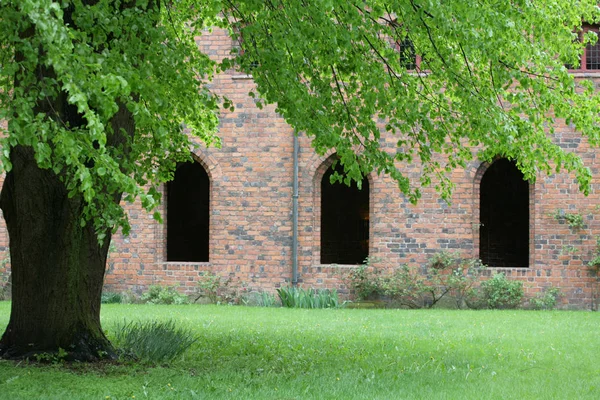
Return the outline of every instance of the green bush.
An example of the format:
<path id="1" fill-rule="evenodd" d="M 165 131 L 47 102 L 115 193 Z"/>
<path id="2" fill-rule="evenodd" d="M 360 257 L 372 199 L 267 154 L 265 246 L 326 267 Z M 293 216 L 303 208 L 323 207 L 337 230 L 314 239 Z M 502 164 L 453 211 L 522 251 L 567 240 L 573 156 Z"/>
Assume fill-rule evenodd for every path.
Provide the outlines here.
<path id="1" fill-rule="evenodd" d="M 202 275 L 197 282 L 198 295 L 194 301 L 196 301 L 203 297 L 209 298 L 210 303 L 217 304 L 220 300 L 219 291 L 225 290 L 229 284 L 231 280 L 223 280 L 221 276 L 211 273 L 207 272 Z"/>
<path id="2" fill-rule="evenodd" d="M 425 293 L 427 289 L 425 286 L 423 278 L 417 274 L 414 270 L 410 269 L 408 265 L 403 265 L 395 270 L 392 274 L 381 277 L 381 286 L 383 294 L 402 307 L 415 308 L 422 308 L 425 304 Z"/>
<path id="3" fill-rule="evenodd" d="M 481 284 L 481 292 L 488 307 L 494 309 L 510 309 L 519 307 L 524 296 L 523 283 L 519 281 L 509 281 L 503 273 L 494 274 L 492 278 L 486 281 Z"/>
<path id="4" fill-rule="evenodd" d="M 170 361 L 184 352 L 198 339 L 190 330 L 182 328 L 177 328 L 173 321 L 150 321 L 124 322 L 121 324 L 116 324 L 114 332 L 114 344 L 128 355 L 132 356 L 141 361 L 152 362 L 161 362 Z"/>
<path id="5" fill-rule="evenodd" d="M 104 304 L 115 304 L 122 303 L 122 295 L 118 293 L 114 292 L 103 292 L 101 298 L 101 303 Z"/>
<path id="6" fill-rule="evenodd" d="M 542 292 L 538 293 L 535 297 L 530 300 L 530 304 L 531 308 L 538 310 L 551 310 L 555 308 L 559 299 L 563 296 L 559 288 L 554 287 L 550 286 Z"/>
<path id="7" fill-rule="evenodd" d="M 179 293 L 175 287 L 155 285 L 150 285 L 147 292 L 143 293 L 141 297 L 141 301 L 146 303 L 153 304 L 188 304 L 189 300 L 187 296 Z"/>
<path id="8" fill-rule="evenodd" d="M 467 296 L 472 292 L 473 288 L 485 266 L 478 260 L 465 260 L 460 258 L 455 254 L 443 251 L 433 256 L 427 266 L 420 271 L 407 265 L 397 268 L 392 274 L 384 275 L 379 278 L 383 294 L 402 307 L 415 308 L 427 307 L 431 308 L 439 304 L 442 299 L 448 296 L 453 298 L 457 308 L 464 308 L 467 304 Z"/>
<path id="9" fill-rule="evenodd" d="M 340 307 L 339 297 L 336 290 L 322 289 L 318 290 L 310 289 L 306 290 L 306 289 L 289 286 L 276 289 L 281 302 L 282 306 L 290 308 L 305 308 L 309 309 L 322 308 L 336 308 Z"/>
<path id="10" fill-rule="evenodd" d="M 344 278 L 345 281 L 350 288 L 354 291 L 355 295 L 358 300 L 363 300 L 383 294 L 384 290 L 382 283 L 380 270 L 374 268 L 370 265 L 378 260 L 368 257 L 367 257 L 363 264 L 351 270 Z"/>

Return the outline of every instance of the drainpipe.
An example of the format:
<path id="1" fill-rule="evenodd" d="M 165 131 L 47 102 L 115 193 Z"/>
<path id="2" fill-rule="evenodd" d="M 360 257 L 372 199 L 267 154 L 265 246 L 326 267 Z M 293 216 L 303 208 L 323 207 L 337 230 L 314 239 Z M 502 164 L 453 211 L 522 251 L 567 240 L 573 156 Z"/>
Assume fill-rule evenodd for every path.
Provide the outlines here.
<path id="1" fill-rule="evenodd" d="M 293 193 L 292 197 L 293 203 L 292 217 L 293 221 L 292 242 L 292 285 L 297 285 L 298 281 L 298 156 L 299 150 L 298 133 L 294 129 L 293 134 Z"/>

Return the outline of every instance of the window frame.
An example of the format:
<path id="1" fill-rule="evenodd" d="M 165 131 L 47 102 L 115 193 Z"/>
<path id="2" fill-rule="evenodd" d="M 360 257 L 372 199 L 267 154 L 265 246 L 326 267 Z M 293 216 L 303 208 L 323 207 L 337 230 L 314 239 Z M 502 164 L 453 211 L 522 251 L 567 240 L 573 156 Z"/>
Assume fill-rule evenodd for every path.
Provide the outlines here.
<path id="1" fill-rule="evenodd" d="M 568 72 L 596 72 L 600 73 L 600 66 L 596 69 L 588 69 L 587 66 L 588 45 L 584 46 L 582 55 L 581 55 L 579 68 L 569 68 L 567 65 Z M 594 46 L 600 46 L 600 25 L 586 24 L 582 24 L 582 30 L 579 34 L 578 40 L 581 42 L 583 39 L 583 37 L 587 32 L 592 31 L 596 33 L 599 37 L 599 39 Z"/>

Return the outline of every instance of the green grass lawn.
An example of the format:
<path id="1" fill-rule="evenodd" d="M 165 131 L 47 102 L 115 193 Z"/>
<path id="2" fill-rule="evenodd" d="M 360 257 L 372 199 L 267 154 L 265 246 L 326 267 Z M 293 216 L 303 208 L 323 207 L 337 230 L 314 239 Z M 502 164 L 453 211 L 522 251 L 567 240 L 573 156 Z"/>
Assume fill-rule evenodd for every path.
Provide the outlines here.
<path id="1" fill-rule="evenodd" d="M 476 311 L 430 310 L 314 310 L 212 306 L 104 305 L 102 313 L 103 326 L 111 337 L 111 329 L 119 320 L 174 319 L 181 325 L 192 328 L 201 338 L 184 356 L 168 366 L 112 365 L 101 367 L 51 365 L 42 367 L 0 360 L 0 398 L 13 399 L 132 399 L 286 399 L 600 399 L 600 314 L 588 312 Z M 3 301 L 0 305 L 0 328 L 4 329 L 9 317 L 9 303 Z"/>

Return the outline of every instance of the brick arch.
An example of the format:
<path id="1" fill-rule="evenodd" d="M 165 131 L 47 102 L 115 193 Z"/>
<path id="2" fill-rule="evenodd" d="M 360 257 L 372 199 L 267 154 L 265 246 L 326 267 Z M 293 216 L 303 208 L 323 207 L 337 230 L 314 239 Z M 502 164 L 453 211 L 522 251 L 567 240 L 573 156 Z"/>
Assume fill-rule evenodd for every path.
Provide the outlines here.
<path id="1" fill-rule="evenodd" d="M 507 157 L 495 156 L 491 162 L 485 161 L 480 161 L 475 171 L 473 178 L 473 230 L 473 249 L 475 258 L 481 258 L 480 250 L 481 230 L 481 222 L 480 218 L 481 208 L 481 188 L 482 180 L 485 174 L 494 163 Z M 534 256 L 535 248 L 534 244 L 535 232 L 535 182 L 528 182 L 529 230 L 528 248 L 529 253 L 528 265 L 530 269 L 534 266 L 535 254 Z"/>
<path id="2" fill-rule="evenodd" d="M 208 264 L 213 258 L 213 251 L 214 247 L 213 240 L 213 228 L 214 224 L 213 215 L 213 211 L 215 208 L 215 198 L 214 194 L 215 182 L 220 182 L 222 178 L 222 171 L 215 158 L 198 147 L 191 151 L 193 161 L 201 165 L 208 176 L 209 184 L 209 262 L 195 262 L 195 264 Z M 155 236 L 157 240 L 158 248 L 156 254 L 156 263 L 167 263 L 167 213 L 166 188 L 166 183 L 161 186 L 161 192 L 163 196 L 163 201 L 161 205 L 160 210 L 163 220 L 163 224 L 156 224 Z M 181 262 L 168 262 L 171 263 L 181 264 Z"/>
<path id="3" fill-rule="evenodd" d="M 322 194 L 321 189 L 321 183 L 324 176 L 327 171 L 332 165 L 337 158 L 337 154 L 333 149 L 324 155 L 312 160 L 310 164 L 314 173 L 312 181 L 313 195 L 313 226 L 315 227 L 313 230 L 313 264 L 317 265 L 321 265 L 321 198 Z M 372 234 L 373 230 L 374 190 L 374 182 L 373 173 L 370 173 L 365 176 L 369 186 L 369 192 L 368 196 L 369 204 L 369 225 L 368 227 L 369 233 L 368 255 L 373 253 L 373 245 Z"/>
<path id="4" fill-rule="evenodd" d="M 211 184 L 211 190 L 214 181 L 220 181 L 222 177 L 222 172 L 220 166 L 213 156 L 203 151 L 200 147 L 195 147 L 191 152 L 193 159 L 197 162 L 203 166 L 209 177 Z"/>

